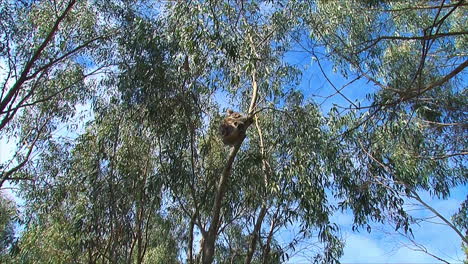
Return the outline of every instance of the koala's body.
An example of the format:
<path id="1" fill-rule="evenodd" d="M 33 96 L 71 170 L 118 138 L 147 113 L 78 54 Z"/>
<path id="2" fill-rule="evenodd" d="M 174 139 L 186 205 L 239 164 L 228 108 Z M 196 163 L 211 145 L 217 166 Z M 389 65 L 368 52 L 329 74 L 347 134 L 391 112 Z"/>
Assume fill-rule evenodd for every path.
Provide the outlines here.
<path id="1" fill-rule="evenodd" d="M 245 138 L 247 129 L 253 121 L 251 117 L 247 117 L 237 112 L 233 112 L 232 110 L 227 110 L 227 116 L 223 120 L 222 124 L 220 126 L 220 133 L 222 137 L 222 140 L 224 144 L 229 146 L 233 146 L 240 142 Z"/>

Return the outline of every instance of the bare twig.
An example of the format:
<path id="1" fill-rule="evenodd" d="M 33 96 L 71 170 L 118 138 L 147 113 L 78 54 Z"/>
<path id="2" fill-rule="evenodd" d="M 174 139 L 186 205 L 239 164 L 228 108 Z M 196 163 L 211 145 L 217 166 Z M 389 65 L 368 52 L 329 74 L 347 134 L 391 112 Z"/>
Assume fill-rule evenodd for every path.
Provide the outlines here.
<path id="1" fill-rule="evenodd" d="M 447 219 L 436 210 L 428 204 L 422 200 L 420 196 L 414 191 L 412 191 L 410 197 L 413 198 L 419 202 L 437 216 L 444 222 L 453 230 L 457 233 L 457 234 L 462 240 L 465 244 L 468 244 L 468 238 L 462 234 L 460 230 L 457 228 Z"/>

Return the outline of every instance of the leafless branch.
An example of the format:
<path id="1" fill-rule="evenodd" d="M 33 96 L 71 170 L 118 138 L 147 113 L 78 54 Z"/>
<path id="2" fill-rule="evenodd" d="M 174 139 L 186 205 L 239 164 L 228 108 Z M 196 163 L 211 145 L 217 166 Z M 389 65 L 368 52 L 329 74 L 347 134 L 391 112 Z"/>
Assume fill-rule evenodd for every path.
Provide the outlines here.
<path id="1" fill-rule="evenodd" d="M 419 202 L 433 213 L 436 215 L 444 222 L 453 230 L 457 233 L 457 234 L 462 240 L 465 244 L 468 244 L 468 240 L 466 236 L 464 236 L 458 228 L 457 228 L 447 219 L 436 210 L 428 204 L 422 200 L 420 196 L 414 191 L 412 191 L 410 197 L 413 198 Z"/>
<path id="2" fill-rule="evenodd" d="M 324 70 L 323 69 L 321 64 L 320 61 L 317 56 L 313 53 L 314 58 L 315 57 L 321 72 L 324 77 L 325 77 L 327 81 L 332 87 L 336 92 L 338 94 L 342 96 L 345 100 L 356 108 L 358 108 L 358 106 L 348 98 L 341 92 L 341 89 L 338 89 L 331 81 L 328 77 Z"/>
<path id="3" fill-rule="evenodd" d="M 411 10 L 427 10 L 443 8 L 449 8 L 459 5 L 457 4 L 450 4 L 439 6 L 428 6 L 430 5 L 424 6 L 420 6 L 411 4 L 411 6 L 409 7 L 394 9 L 384 9 L 380 11 L 387 12 L 399 12 Z M 468 6 L 468 4 L 464 3 L 463 3 L 458 6 Z M 381 10 L 379 9 L 378 9 L 379 11 Z"/>

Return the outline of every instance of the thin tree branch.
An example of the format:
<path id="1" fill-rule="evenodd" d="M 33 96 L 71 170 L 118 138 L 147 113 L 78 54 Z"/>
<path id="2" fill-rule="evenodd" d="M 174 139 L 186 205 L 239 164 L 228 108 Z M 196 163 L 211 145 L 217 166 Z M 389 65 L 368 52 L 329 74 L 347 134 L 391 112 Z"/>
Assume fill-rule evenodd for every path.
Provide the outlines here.
<path id="1" fill-rule="evenodd" d="M 457 228 L 448 220 L 436 210 L 428 204 L 422 200 L 420 196 L 414 191 L 412 191 L 410 197 L 414 198 L 415 199 L 436 215 L 452 229 L 453 229 L 462 240 L 465 244 L 468 244 L 468 238 L 462 234 L 460 230 Z"/>
<path id="2" fill-rule="evenodd" d="M 414 95 L 413 98 L 418 95 L 422 94 L 425 92 L 442 85 L 448 81 L 456 75 L 465 69 L 468 65 L 468 60 L 465 60 L 464 62 L 457 67 L 451 72 L 439 80 L 434 82 L 431 84 L 422 89 L 421 90 L 418 94 Z"/>
<path id="3" fill-rule="evenodd" d="M 26 77 L 25 81 L 27 81 L 33 79 L 39 73 L 49 68 L 53 65 L 68 57 L 69 57 L 74 54 L 90 45 L 92 43 L 96 41 L 104 38 L 104 36 L 100 36 L 95 38 L 94 38 L 83 43 L 79 46 L 72 50 L 53 60 L 50 61 L 46 64 L 42 66 L 29 76 Z"/>
<path id="4" fill-rule="evenodd" d="M 331 81 L 328 77 L 326 73 L 324 71 L 320 62 L 319 58 L 313 53 L 312 55 L 316 58 L 319 68 L 320 69 L 322 74 L 326 79 L 327 81 L 332 87 L 336 92 L 337 93 L 341 95 L 345 100 L 356 108 L 358 108 L 358 106 L 343 94 Z"/>
<path id="5" fill-rule="evenodd" d="M 202 264 L 211 264 L 214 257 L 215 244 L 220 224 L 221 206 L 224 196 L 229 176 L 231 175 L 233 163 L 242 143 L 245 138 L 245 135 L 241 140 L 231 148 L 229 155 L 216 188 L 216 192 L 211 215 L 212 215 L 210 226 L 206 235 L 203 237 L 203 241 L 201 249 L 202 253 Z M 251 120 L 254 109 L 256 105 L 256 101 L 258 96 L 258 89 L 256 79 L 256 75 L 255 63 L 252 73 L 252 96 L 248 113 Z M 251 124 L 251 122 L 246 122 L 246 130 Z M 251 45 L 255 45 L 252 40 L 250 37 Z M 256 52 L 254 46 L 252 52 Z"/>
<path id="6" fill-rule="evenodd" d="M 412 190 L 411 189 L 411 193 L 407 196 L 416 200 L 421 204 L 432 212 L 453 230 L 457 233 L 465 244 L 468 244 L 468 240 L 461 232 L 458 228 L 457 228 L 448 220 L 436 210 L 428 204 L 422 200 L 420 196 L 418 195 L 416 191 Z M 360 142 L 361 148 L 373 161 L 374 161 L 386 171 L 391 174 L 395 174 L 394 173 L 390 168 L 379 161 L 368 152 L 365 150 L 361 143 Z M 411 187 L 407 185 L 407 184 L 403 182 L 398 183 L 402 184 L 409 189 Z M 387 184 L 382 183 L 384 187 Z"/>
<path id="7" fill-rule="evenodd" d="M 30 145 L 28 151 L 25 156 L 23 160 L 23 161 L 18 164 L 13 168 L 1 174 L 0 177 L 1 182 L 0 183 L 0 188 L 4 183 L 5 181 L 10 180 L 21 179 L 19 178 L 11 178 L 9 177 L 20 169 L 28 162 L 34 148 L 37 142 L 41 136 L 43 130 L 49 122 L 51 118 L 50 116 L 44 123 L 37 131 L 37 134 L 33 141 Z"/>
<path id="8" fill-rule="evenodd" d="M 468 34 L 468 31 L 460 31 L 458 32 L 452 32 L 440 33 L 432 35 L 416 36 L 407 36 L 409 37 L 401 36 L 382 36 L 377 38 L 373 40 L 365 41 L 367 42 L 371 42 L 370 44 L 364 47 L 356 52 L 354 52 L 354 54 L 358 54 L 365 51 L 374 46 L 381 41 L 390 40 L 434 40 L 440 38 L 448 37 L 453 36 L 465 35 Z"/>
<path id="9" fill-rule="evenodd" d="M 411 7 L 408 7 L 396 9 L 384 9 L 382 10 L 378 9 L 374 9 L 376 10 L 384 12 L 398 12 L 412 10 L 427 10 L 443 8 L 448 8 L 453 7 L 458 5 L 458 3 L 456 4 L 449 4 L 441 6 L 413 6 L 411 3 Z M 459 6 L 468 6 L 468 4 L 462 4 Z"/>
<path id="10" fill-rule="evenodd" d="M 254 63 L 251 75 L 252 79 L 252 96 L 251 101 L 248 112 L 248 113 L 250 117 L 253 113 L 257 103 L 258 91 L 257 81 L 256 74 L 256 65 L 255 65 L 258 58 L 258 56 L 256 50 L 255 45 L 253 42 L 251 34 L 249 34 L 249 38 L 252 49 L 252 51 L 255 57 L 254 59 Z"/>
<path id="11" fill-rule="evenodd" d="M 11 101 L 13 97 L 21 88 L 23 84 L 27 79 L 27 77 L 31 69 L 41 55 L 43 51 L 52 39 L 55 34 L 58 30 L 60 24 L 63 20 L 69 13 L 76 2 L 76 0 L 71 0 L 62 14 L 58 17 L 53 26 L 49 32 L 44 40 L 34 53 L 23 69 L 19 78 L 0 103 L 0 110 L 2 113 L 5 108 Z"/>
<path id="12" fill-rule="evenodd" d="M 245 260 L 244 264 L 250 264 L 252 260 L 254 252 L 255 252 L 258 239 L 261 229 L 262 224 L 265 216 L 267 212 L 267 207 L 266 203 L 267 197 L 263 197 L 263 200 L 260 211 L 253 230 L 251 233 L 251 240 Z M 255 123 L 259 137 L 260 145 L 260 149 L 262 157 L 262 169 L 264 173 L 264 180 L 265 188 L 268 188 L 269 184 L 269 180 L 271 172 L 271 168 L 267 160 L 266 160 L 264 143 L 263 139 L 263 135 L 260 127 L 258 122 L 258 118 L 255 114 Z M 264 195 L 266 196 L 267 192 L 265 190 Z"/>
<path id="13" fill-rule="evenodd" d="M 86 78 L 95 74 L 101 69 L 106 67 L 107 66 L 103 66 L 85 75 L 81 78 L 75 82 L 68 86 L 50 95 L 43 98 L 38 99 L 35 101 L 30 103 L 22 104 L 21 103 L 25 100 L 23 100 L 14 107 L 3 112 L 0 112 L 0 114 L 4 114 L 7 113 L 11 111 L 15 111 L 21 108 L 22 108 L 35 105 L 41 103 L 45 102 L 49 100 L 62 93 L 81 81 L 82 81 Z"/>

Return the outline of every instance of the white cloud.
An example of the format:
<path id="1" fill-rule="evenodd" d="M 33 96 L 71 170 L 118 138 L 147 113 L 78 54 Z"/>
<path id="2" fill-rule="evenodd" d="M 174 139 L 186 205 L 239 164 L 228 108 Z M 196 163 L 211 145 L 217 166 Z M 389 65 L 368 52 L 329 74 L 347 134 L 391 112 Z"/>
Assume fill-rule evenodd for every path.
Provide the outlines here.
<path id="1" fill-rule="evenodd" d="M 346 245 L 344 251 L 344 257 L 340 260 L 344 263 L 355 263 L 378 262 L 382 262 L 384 259 L 385 251 L 378 246 L 375 242 L 368 238 L 362 235 L 350 234 L 346 240 Z"/>
<path id="2" fill-rule="evenodd" d="M 339 260 L 343 263 L 432 263 L 436 262 L 433 258 L 421 252 L 419 252 L 403 247 L 396 249 L 382 241 L 373 239 L 367 235 L 361 234 L 350 234 L 346 240 L 346 245 L 344 251 L 344 256 Z"/>
<path id="3" fill-rule="evenodd" d="M 331 221 L 336 224 L 343 228 L 349 229 L 352 227 L 353 223 L 353 218 L 352 211 L 350 210 L 347 211 L 342 213 L 341 212 L 337 212 L 331 217 Z"/>
<path id="4" fill-rule="evenodd" d="M 348 221 L 353 218 L 350 212 L 342 215 L 335 215 L 334 219 L 338 224 L 343 232 L 346 243 L 343 256 L 340 261 L 343 263 L 442 263 L 436 259 L 423 252 L 412 250 L 416 247 L 406 238 L 395 232 L 391 225 L 385 224 L 373 224 L 371 234 L 365 232 L 357 233 L 351 231 L 352 222 Z M 439 218 L 427 219 L 431 222 L 423 222 L 418 225 L 411 226 L 414 236 L 414 241 L 422 245 L 431 253 L 451 263 L 462 263 L 464 256 L 461 247 L 461 238 L 449 227 L 441 222 Z M 433 199 L 424 195 L 424 200 L 434 208 L 448 220 L 455 212 L 465 197 L 467 192 L 466 188 L 457 188 L 452 194 L 451 198 L 446 200 Z M 433 214 L 425 211 L 413 211 L 419 216 L 429 216 Z"/>

